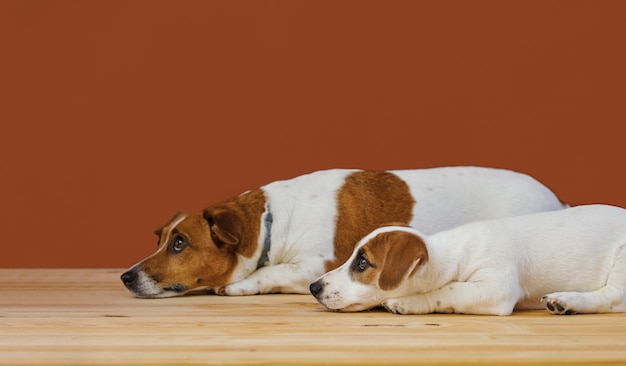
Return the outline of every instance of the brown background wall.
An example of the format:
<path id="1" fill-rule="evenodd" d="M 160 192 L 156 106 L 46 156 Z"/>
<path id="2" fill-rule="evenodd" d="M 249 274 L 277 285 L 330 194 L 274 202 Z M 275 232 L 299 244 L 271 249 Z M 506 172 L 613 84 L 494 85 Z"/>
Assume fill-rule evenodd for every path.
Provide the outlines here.
<path id="1" fill-rule="evenodd" d="M 0 150 L 0 221 L 2 244 L 0 267 L 127 267 L 157 248 L 153 231 L 178 210 L 196 210 L 264 183 L 334 166 L 385 169 L 469 164 L 509 168 L 529 173 L 550 186 L 562 199 L 575 203 L 603 202 L 626 206 L 626 22 L 626 2 L 620 1 L 314 1 L 46 1 L 0 0 L 0 115 L 2 127 Z"/>

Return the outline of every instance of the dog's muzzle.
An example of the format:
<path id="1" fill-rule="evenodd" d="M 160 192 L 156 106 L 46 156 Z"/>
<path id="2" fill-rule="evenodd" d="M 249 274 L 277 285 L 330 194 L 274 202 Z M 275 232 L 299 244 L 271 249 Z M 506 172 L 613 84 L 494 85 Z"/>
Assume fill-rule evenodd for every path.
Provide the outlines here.
<path id="1" fill-rule="evenodd" d="M 175 283 L 163 288 L 159 285 L 159 281 L 153 276 L 148 275 L 140 269 L 132 268 L 121 275 L 121 280 L 128 290 L 135 295 L 142 298 L 156 298 L 176 296 L 186 293 L 189 289 L 185 286 L 183 284 Z"/>

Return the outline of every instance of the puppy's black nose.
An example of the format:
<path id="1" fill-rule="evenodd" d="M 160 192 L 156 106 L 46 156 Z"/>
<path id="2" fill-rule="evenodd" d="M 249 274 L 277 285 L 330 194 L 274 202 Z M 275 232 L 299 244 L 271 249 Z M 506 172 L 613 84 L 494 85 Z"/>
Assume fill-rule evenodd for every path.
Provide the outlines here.
<path id="1" fill-rule="evenodd" d="M 121 275 L 121 279 L 125 286 L 127 287 L 131 286 L 134 281 L 136 280 L 137 276 L 137 272 L 133 270 L 129 270 Z"/>
<path id="2" fill-rule="evenodd" d="M 309 289 L 312 295 L 316 297 L 322 292 L 324 286 L 323 285 L 320 280 L 319 280 L 315 282 L 311 284 L 310 283 Z"/>

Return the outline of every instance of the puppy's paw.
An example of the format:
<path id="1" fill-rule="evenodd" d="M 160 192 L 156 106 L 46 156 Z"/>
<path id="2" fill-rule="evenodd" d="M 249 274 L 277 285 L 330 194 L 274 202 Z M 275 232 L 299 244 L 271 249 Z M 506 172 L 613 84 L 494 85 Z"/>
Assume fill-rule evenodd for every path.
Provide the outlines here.
<path id="1" fill-rule="evenodd" d="M 578 313 L 572 307 L 566 298 L 568 296 L 562 296 L 557 293 L 549 294 L 542 297 L 541 302 L 545 303 L 547 309 L 551 314 L 558 315 L 572 315 Z"/>
<path id="2" fill-rule="evenodd" d="M 395 314 L 399 314 L 401 315 L 406 314 L 405 309 L 403 305 L 403 303 L 401 299 L 386 299 L 382 304 L 382 306 L 390 312 Z"/>

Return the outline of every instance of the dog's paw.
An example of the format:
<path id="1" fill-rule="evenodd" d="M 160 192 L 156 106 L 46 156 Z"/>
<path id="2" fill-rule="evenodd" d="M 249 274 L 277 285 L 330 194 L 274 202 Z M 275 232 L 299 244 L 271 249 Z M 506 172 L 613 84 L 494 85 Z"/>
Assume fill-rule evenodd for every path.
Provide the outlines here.
<path id="1" fill-rule="evenodd" d="M 401 300 L 399 299 L 386 299 L 382 304 L 383 307 L 390 312 L 395 314 L 399 314 L 401 315 L 406 314 L 405 309 Z"/>
<path id="2" fill-rule="evenodd" d="M 252 295 L 259 294 L 259 290 L 253 281 L 243 280 L 242 281 L 236 282 L 225 286 L 220 289 L 223 295 L 231 296 L 235 296 Z"/>
<path id="3" fill-rule="evenodd" d="M 567 296 L 560 296 L 556 293 L 543 296 L 541 302 L 545 303 L 546 308 L 551 314 L 558 315 L 572 315 L 577 313 L 568 302 L 565 298 Z"/>

